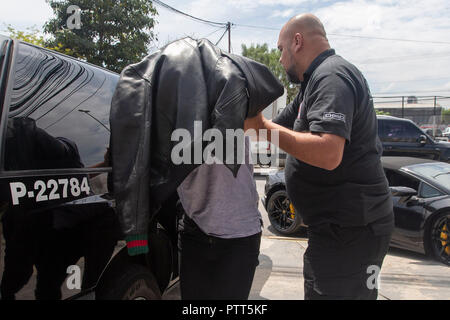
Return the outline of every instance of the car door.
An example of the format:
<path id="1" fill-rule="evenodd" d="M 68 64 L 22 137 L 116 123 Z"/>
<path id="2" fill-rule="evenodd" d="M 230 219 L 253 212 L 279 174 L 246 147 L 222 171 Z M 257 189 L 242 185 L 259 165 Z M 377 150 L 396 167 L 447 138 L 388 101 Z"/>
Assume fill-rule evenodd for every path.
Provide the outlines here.
<path id="1" fill-rule="evenodd" d="M 440 156 L 440 152 L 439 148 L 436 148 L 433 141 L 427 136 L 419 128 L 409 121 L 393 120 L 381 120 L 380 138 L 383 143 L 383 156 L 395 156 L 414 157 L 438 160 Z M 424 144 L 420 143 L 421 136 L 426 136 L 426 143 Z"/>
<path id="2" fill-rule="evenodd" d="M 424 220 L 424 202 L 416 196 L 412 197 L 402 197 L 394 196 L 393 199 L 394 204 L 395 226 L 395 231 L 392 237 L 391 243 L 397 246 L 405 248 L 405 247 L 413 250 L 417 248 L 417 243 L 421 242 L 420 230 Z M 421 181 L 407 174 L 397 170 L 385 170 L 390 187 L 408 187 L 417 191 L 419 191 Z"/>
<path id="3" fill-rule="evenodd" d="M 95 285 L 100 275 L 110 258 L 120 235 L 117 218 L 113 209 L 113 202 L 108 198 L 107 176 L 111 169 L 106 161 L 109 142 L 109 113 L 110 103 L 118 78 L 116 74 L 47 50 L 14 40 L 14 52 L 9 63 L 10 71 L 6 93 L 2 101 L 1 140 L 0 178 L 2 225 L 6 248 L 2 248 L 2 260 L 0 264 L 1 292 L 3 299 L 58 299 L 72 296 Z M 74 276 L 71 283 L 64 281 L 69 274 Z"/>
<path id="4" fill-rule="evenodd" d="M 441 192 L 429 184 L 401 170 L 397 171 L 393 170 L 385 170 L 390 186 L 399 186 L 408 187 L 417 190 L 417 195 L 410 197 L 393 197 L 394 204 L 395 226 L 395 231 L 392 238 L 392 244 L 415 251 L 425 253 L 423 244 L 425 217 L 429 213 L 427 210 L 428 204 L 445 195 Z"/>

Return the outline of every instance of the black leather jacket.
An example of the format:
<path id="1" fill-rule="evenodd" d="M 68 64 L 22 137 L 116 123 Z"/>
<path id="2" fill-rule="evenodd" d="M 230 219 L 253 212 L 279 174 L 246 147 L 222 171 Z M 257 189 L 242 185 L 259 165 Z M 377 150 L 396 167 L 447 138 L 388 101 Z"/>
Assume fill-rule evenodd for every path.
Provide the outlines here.
<path id="1" fill-rule="evenodd" d="M 261 64 L 246 58 L 225 53 L 207 40 L 195 40 L 186 38 L 174 42 L 136 64 L 129 66 L 123 70 L 114 95 L 110 117 L 111 133 L 111 152 L 113 168 L 113 185 L 117 209 L 125 235 L 146 234 L 149 223 L 154 217 L 161 203 L 174 193 L 181 182 L 198 165 L 174 165 L 171 160 L 171 150 L 177 143 L 171 141 L 172 131 L 181 128 L 187 129 L 194 138 L 194 121 L 202 121 L 203 132 L 210 128 L 217 128 L 225 134 L 226 129 L 242 129 L 246 118 L 254 116 L 283 94 L 283 87 L 267 68 Z M 229 168 L 235 175 L 240 167 L 236 164 L 230 164 Z"/>

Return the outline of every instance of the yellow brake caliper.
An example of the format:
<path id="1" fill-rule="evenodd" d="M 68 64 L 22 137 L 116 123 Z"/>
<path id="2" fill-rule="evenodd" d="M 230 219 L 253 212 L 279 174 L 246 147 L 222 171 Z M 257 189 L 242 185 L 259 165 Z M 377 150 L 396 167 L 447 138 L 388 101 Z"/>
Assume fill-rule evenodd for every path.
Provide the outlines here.
<path id="1" fill-rule="evenodd" d="M 295 210 L 293 205 L 291 204 L 293 203 L 290 203 L 290 207 L 289 205 L 291 215 L 291 219 L 294 219 L 295 217 Z"/>
<path id="2" fill-rule="evenodd" d="M 447 232 L 447 227 L 445 224 L 440 235 L 442 246 L 446 247 L 445 248 L 445 251 L 447 255 L 450 255 L 450 245 L 448 241 L 448 236 L 446 232 Z"/>

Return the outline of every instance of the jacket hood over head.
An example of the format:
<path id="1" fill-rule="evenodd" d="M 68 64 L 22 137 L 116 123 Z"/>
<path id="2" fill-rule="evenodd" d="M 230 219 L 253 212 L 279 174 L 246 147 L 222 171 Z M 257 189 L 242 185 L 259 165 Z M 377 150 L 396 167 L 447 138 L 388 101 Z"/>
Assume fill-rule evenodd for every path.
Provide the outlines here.
<path id="1" fill-rule="evenodd" d="M 270 105 L 274 101 L 284 94 L 284 87 L 280 82 L 270 71 L 265 65 L 246 57 L 228 53 L 222 53 L 236 63 L 247 79 L 247 87 L 249 95 L 249 102 L 247 118 L 255 117 L 260 112 Z"/>

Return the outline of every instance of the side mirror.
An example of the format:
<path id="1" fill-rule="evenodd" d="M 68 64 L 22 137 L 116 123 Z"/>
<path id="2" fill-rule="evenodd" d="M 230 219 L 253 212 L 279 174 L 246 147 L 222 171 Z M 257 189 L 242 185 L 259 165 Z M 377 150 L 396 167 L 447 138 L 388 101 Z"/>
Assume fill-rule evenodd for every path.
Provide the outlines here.
<path id="1" fill-rule="evenodd" d="M 411 188 L 407 187 L 396 186 L 394 187 L 389 187 L 391 192 L 393 196 L 404 197 L 411 197 L 417 195 L 418 193 L 417 191 Z"/>
<path id="2" fill-rule="evenodd" d="M 427 137 L 424 135 L 420 135 L 419 139 L 419 143 L 423 146 L 424 145 L 426 145 L 427 141 Z"/>

